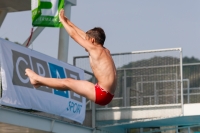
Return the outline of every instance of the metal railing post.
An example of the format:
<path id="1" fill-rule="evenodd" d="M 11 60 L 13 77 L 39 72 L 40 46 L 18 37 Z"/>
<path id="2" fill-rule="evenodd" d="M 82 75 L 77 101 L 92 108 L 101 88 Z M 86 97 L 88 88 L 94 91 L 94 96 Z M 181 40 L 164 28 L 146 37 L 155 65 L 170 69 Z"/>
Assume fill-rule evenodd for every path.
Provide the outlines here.
<path id="1" fill-rule="evenodd" d="M 178 94 L 179 96 L 178 91 L 178 84 L 177 75 L 174 76 L 176 76 L 175 81 L 176 88 L 175 92 L 175 96 L 176 100 L 175 103 L 178 103 Z"/>
<path id="2" fill-rule="evenodd" d="M 187 86 L 188 92 L 187 92 L 188 94 L 187 99 L 188 97 L 187 101 L 188 99 L 188 103 L 190 103 L 190 81 L 188 79 Z"/>
<path id="3" fill-rule="evenodd" d="M 95 131 L 96 125 L 96 109 L 95 104 L 96 103 L 92 102 L 92 128 L 94 129 L 93 132 L 93 133 L 97 132 Z M 95 78 L 93 76 L 92 82 L 94 83 L 95 82 Z"/>
<path id="4" fill-rule="evenodd" d="M 181 84 L 181 103 L 182 111 L 182 115 L 184 115 L 184 111 L 183 106 L 184 102 L 183 99 L 184 101 L 183 96 L 183 74 L 182 67 L 183 69 L 182 58 L 182 49 L 180 49 L 180 74 L 181 78 L 180 76 Z"/>
<path id="5" fill-rule="evenodd" d="M 76 57 L 73 57 L 73 65 L 76 66 Z"/>
<path id="6" fill-rule="evenodd" d="M 128 106 L 127 105 L 126 100 L 126 92 L 127 94 L 126 89 L 126 70 L 124 70 L 124 86 L 123 93 L 124 107 Z"/>
<path id="7" fill-rule="evenodd" d="M 156 82 L 154 82 L 154 105 L 158 104 L 157 103 L 157 93 L 156 86 Z"/>
<path id="8" fill-rule="evenodd" d="M 128 89 L 127 87 L 126 94 L 126 105 L 129 106 L 130 106 L 130 88 L 131 90 L 130 86 Z"/>
<path id="9" fill-rule="evenodd" d="M 138 107 L 139 103 L 139 86 L 137 82 L 136 87 L 136 100 L 137 98 L 136 104 Z"/>
<path id="10" fill-rule="evenodd" d="M 190 127 L 188 127 L 188 133 L 190 133 Z"/>
<path id="11" fill-rule="evenodd" d="M 141 92 L 143 92 L 139 95 L 141 95 L 140 98 L 140 105 L 143 105 L 143 100 L 144 96 L 143 98 L 144 94 L 143 91 L 144 93 L 143 88 L 143 76 L 141 76 Z"/>

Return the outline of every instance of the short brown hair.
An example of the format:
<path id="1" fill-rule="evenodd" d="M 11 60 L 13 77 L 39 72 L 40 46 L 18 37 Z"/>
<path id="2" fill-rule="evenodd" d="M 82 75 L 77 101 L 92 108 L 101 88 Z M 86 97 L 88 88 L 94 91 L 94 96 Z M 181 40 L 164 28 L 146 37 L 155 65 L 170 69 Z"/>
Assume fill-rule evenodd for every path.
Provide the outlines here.
<path id="1" fill-rule="evenodd" d="M 96 43 L 101 44 L 103 47 L 104 43 L 104 42 L 106 38 L 106 37 L 105 33 L 103 29 L 99 27 L 96 27 L 86 32 L 86 35 L 90 38 L 94 38 Z"/>

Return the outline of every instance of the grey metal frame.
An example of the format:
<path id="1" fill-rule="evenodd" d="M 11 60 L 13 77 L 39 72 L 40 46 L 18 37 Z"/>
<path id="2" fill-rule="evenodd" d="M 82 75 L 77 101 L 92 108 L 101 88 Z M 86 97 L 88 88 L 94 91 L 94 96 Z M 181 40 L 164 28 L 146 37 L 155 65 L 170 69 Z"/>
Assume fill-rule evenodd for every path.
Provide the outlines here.
<path id="1" fill-rule="evenodd" d="M 134 51 L 130 53 L 134 54 L 138 54 L 147 53 L 157 52 L 172 51 L 179 51 L 180 53 L 180 75 L 181 89 L 181 101 L 182 111 L 182 115 L 184 113 L 183 110 L 183 80 L 182 65 L 182 49 L 180 48 L 172 48 L 168 49 L 163 49 L 153 50 L 139 51 Z M 124 90 L 127 90 L 125 88 L 127 87 L 125 87 Z M 126 106 L 126 102 L 124 105 Z M 140 67 L 139 69 L 141 69 Z M 126 79 L 125 77 L 124 79 Z M 125 81 L 124 83 L 126 83 Z M 124 94 L 126 94 L 125 92 Z"/>
<path id="2" fill-rule="evenodd" d="M 182 111 L 182 115 L 184 115 L 184 110 L 183 103 L 184 105 L 183 96 L 183 69 L 182 56 L 182 48 L 178 49 L 180 50 L 180 72 L 181 76 L 180 74 L 181 82 L 181 101 Z"/>
<path id="3" fill-rule="evenodd" d="M 175 82 L 181 82 L 181 101 L 180 106 L 181 104 L 182 113 L 179 115 L 183 115 L 183 78 L 182 65 L 183 67 L 182 62 L 182 49 L 180 48 L 171 48 L 169 49 L 163 49 L 153 50 L 139 51 L 123 53 L 118 53 L 112 54 L 112 56 L 119 55 L 137 54 L 148 53 L 156 52 L 173 51 L 178 51 L 180 54 L 180 64 L 178 65 L 170 65 L 173 66 L 180 66 L 180 79 L 177 79 L 177 75 L 176 74 L 176 78 Z M 129 93 L 130 89 L 127 89 L 126 84 L 126 76 L 127 78 L 126 72 L 127 70 L 136 69 L 141 69 L 141 67 L 137 68 L 131 68 L 117 69 L 117 71 L 123 71 L 123 78 L 124 76 L 123 80 L 124 83 L 123 87 L 124 87 L 123 91 L 124 89 L 123 97 L 116 97 L 112 100 L 121 99 L 123 99 L 123 103 L 126 108 L 129 104 L 129 100 L 133 98 L 134 97 L 127 97 L 127 93 Z M 77 56 L 73 58 L 73 65 L 76 66 L 76 59 L 84 58 L 88 58 L 90 56 Z M 88 101 L 87 104 L 93 105 L 92 106 L 92 112 L 94 118 L 95 116 L 95 108 L 94 103 L 90 104 L 92 103 Z M 92 127 L 95 127 L 95 120 L 97 119 L 93 118 L 92 117 L 93 124 L 92 122 Z M 157 67 L 167 67 L 165 66 L 152 66 L 156 68 Z M 93 74 L 91 72 L 85 71 L 86 72 L 89 74 Z M 189 92 L 188 92 L 187 96 L 188 94 L 188 98 L 189 96 Z M 109 106 L 105 106 L 106 109 Z M 143 68 L 147 68 L 149 67 L 145 67 Z M 168 67 L 170 66 L 169 64 Z M 177 85 L 176 86 L 177 88 Z M 90 107 L 91 109 L 91 106 Z"/>
<path id="4" fill-rule="evenodd" d="M 116 53 L 112 54 L 112 56 L 119 55 L 137 54 L 148 53 L 162 52 L 169 51 L 179 51 L 180 53 L 180 75 L 181 89 L 181 98 L 182 112 L 183 114 L 183 81 L 182 76 L 183 78 L 182 74 L 183 76 L 182 69 L 182 49 L 180 48 L 168 48 L 170 49 L 165 49 L 149 50 L 141 51 L 137 51 L 122 53 Z M 126 78 L 123 78 L 124 80 L 124 87 L 123 91 L 124 89 L 123 98 L 123 100 L 124 98 L 123 103 L 125 107 L 129 104 L 127 103 L 128 101 L 126 95 L 128 93 L 126 88 Z M 116 69 L 119 71 L 123 71 L 124 75 L 124 77 L 126 77 L 126 71 L 129 70 L 135 69 L 139 69 L 144 68 L 142 67 L 138 67 L 140 68 L 132 68 Z M 87 58 L 90 56 L 77 56 L 73 58 L 73 65 L 76 66 L 76 59 L 83 58 Z M 155 66 L 151 67 L 144 67 L 145 68 L 154 68 L 167 67 L 165 66 Z M 179 65 L 168 65 L 168 67 L 173 66 L 179 66 Z M 117 99 L 121 99 L 121 97 L 119 98 L 114 98 L 114 100 Z M 92 74 L 91 72 L 90 74 Z M 89 105 L 89 102 L 88 103 Z"/>

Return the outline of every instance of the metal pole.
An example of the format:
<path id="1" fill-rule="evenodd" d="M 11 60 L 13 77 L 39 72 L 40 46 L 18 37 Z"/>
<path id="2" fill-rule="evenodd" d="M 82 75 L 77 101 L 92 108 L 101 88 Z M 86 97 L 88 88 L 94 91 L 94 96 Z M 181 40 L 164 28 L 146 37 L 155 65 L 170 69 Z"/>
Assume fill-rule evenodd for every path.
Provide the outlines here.
<path id="1" fill-rule="evenodd" d="M 136 87 L 136 94 L 137 100 L 136 103 L 138 107 L 139 104 L 139 86 L 137 82 Z"/>
<path id="2" fill-rule="evenodd" d="M 95 104 L 96 103 L 92 102 L 92 127 L 95 131 L 96 125 L 96 115 L 95 108 Z"/>
<path id="3" fill-rule="evenodd" d="M 182 66 L 183 68 L 182 63 L 182 49 L 180 49 L 180 74 L 181 78 L 180 76 L 181 80 L 181 103 L 182 111 L 182 115 L 184 115 L 184 111 L 183 106 L 184 102 L 183 95 L 183 77 Z"/>
<path id="4" fill-rule="evenodd" d="M 140 105 L 143 105 L 143 95 L 144 97 L 143 91 L 144 93 L 143 88 L 143 76 L 141 76 L 141 94 Z"/>
<path id="5" fill-rule="evenodd" d="M 176 133 L 180 133 L 177 131 L 179 131 L 179 127 L 177 125 L 176 128 Z"/>
<path id="6" fill-rule="evenodd" d="M 54 126 L 55 120 L 52 120 L 51 128 L 51 132 L 53 132 L 53 128 Z"/>
<path id="7" fill-rule="evenodd" d="M 76 57 L 73 57 L 73 65 L 76 66 Z"/>
<path id="8" fill-rule="evenodd" d="M 130 87 L 126 89 L 126 105 L 129 106 L 130 106 L 130 90 L 131 88 Z"/>
<path id="9" fill-rule="evenodd" d="M 31 45 L 31 44 L 39 35 L 44 29 L 46 27 L 39 27 L 35 29 L 33 33 L 32 37 L 27 47 Z M 21 45 L 26 46 L 29 40 L 29 38 L 27 38 L 27 40 Z"/>
<path id="10" fill-rule="evenodd" d="M 166 49 L 159 49 L 151 50 L 137 51 L 132 51 L 131 53 L 135 54 L 140 53 L 138 54 L 144 53 L 148 53 L 157 52 L 170 51 L 178 50 L 181 51 L 181 48 L 170 48 Z"/>
<path id="11" fill-rule="evenodd" d="M 58 59 L 62 61 L 67 63 L 68 59 L 68 54 L 69 40 L 69 36 L 65 29 L 66 28 L 60 28 L 59 36 L 59 40 L 58 55 Z M 64 9 L 65 11 L 65 15 L 66 15 L 68 19 L 70 19 L 71 13 L 71 4 L 67 2 L 66 1 Z"/>
<path id="12" fill-rule="evenodd" d="M 138 129 L 140 130 L 140 133 L 144 132 L 143 131 L 143 128 Z"/>
<path id="13" fill-rule="evenodd" d="M 92 102 L 92 123 L 93 133 L 97 132 L 96 131 L 96 109 L 95 104 L 96 103 Z M 95 81 L 95 77 L 94 76 L 92 80 L 94 84 Z"/>
<path id="14" fill-rule="evenodd" d="M 189 84 L 187 85 L 188 91 L 188 98 L 187 96 L 188 100 L 188 103 L 190 103 L 190 85 L 189 87 L 190 83 L 190 81 L 189 79 L 187 83 Z"/>
<path id="15" fill-rule="evenodd" d="M 124 107 L 128 106 L 127 105 L 126 100 L 126 70 L 124 70 L 124 86 L 123 93 Z"/>
<path id="16" fill-rule="evenodd" d="M 154 105 L 158 104 L 157 103 L 157 95 L 156 86 L 156 82 L 154 82 Z"/>
<path id="17" fill-rule="evenodd" d="M 190 127 L 188 127 L 188 133 L 190 133 Z"/>
<path id="18" fill-rule="evenodd" d="M 176 86 L 175 95 L 176 100 L 175 103 L 178 103 L 178 85 L 177 74 L 175 75 L 176 77 L 175 82 Z"/>

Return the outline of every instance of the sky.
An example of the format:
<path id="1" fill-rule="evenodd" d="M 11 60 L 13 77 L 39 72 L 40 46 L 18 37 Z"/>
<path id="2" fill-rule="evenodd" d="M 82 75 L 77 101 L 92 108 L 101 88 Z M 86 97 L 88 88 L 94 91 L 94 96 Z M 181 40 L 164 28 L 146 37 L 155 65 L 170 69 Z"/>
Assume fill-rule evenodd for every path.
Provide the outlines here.
<path id="1" fill-rule="evenodd" d="M 200 59 L 200 20 L 200 0 L 123 0 L 77 0 L 77 5 L 72 7 L 70 20 L 77 26 L 83 30 L 86 31 L 95 27 L 101 27 L 105 30 L 106 36 L 105 47 L 109 49 L 111 53 L 119 53 L 135 51 L 159 49 L 182 47 L 183 52 L 183 56 L 193 57 L 192 56 Z M 10 41 L 22 43 L 29 37 L 32 28 L 31 21 L 31 11 L 24 11 L 22 12 L 8 13 L 0 29 L 0 38 L 8 37 Z M 47 27 L 32 44 L 30 48 L 56 58 L 58 53 L 58 46 L 59 28 L 49 28 Z M 84 49 L 71 39 L 69 40 L 69 48 L 68 63 L 72 64 L 73 58 L 75 56 L 87 55 Z"/>

